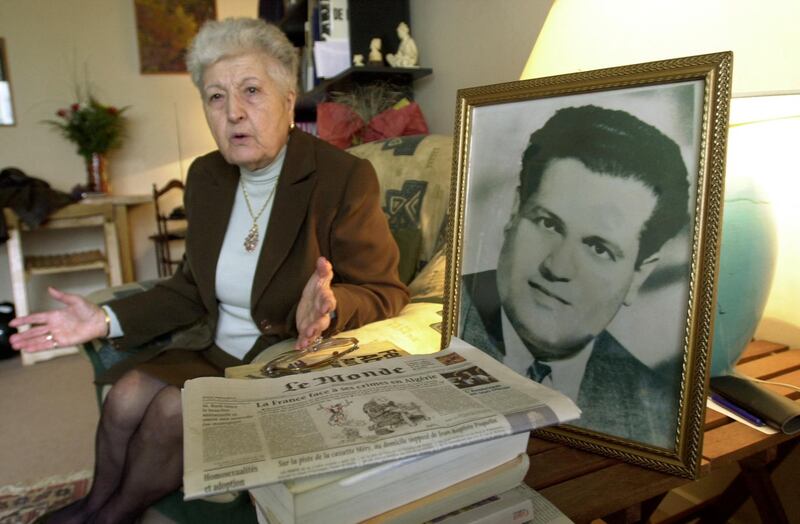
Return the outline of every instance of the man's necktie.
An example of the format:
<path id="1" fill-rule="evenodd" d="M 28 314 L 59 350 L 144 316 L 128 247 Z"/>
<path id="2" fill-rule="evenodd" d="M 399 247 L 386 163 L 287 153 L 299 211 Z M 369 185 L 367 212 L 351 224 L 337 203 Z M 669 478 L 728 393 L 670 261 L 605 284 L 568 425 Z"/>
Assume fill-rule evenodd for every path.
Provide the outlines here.
<path id="1" fill-rule="evenodd" d="M 534 360 L 528 369 L 527 376 L 540 383 L 551 374 L 551 367 L 543 362 Z"/>

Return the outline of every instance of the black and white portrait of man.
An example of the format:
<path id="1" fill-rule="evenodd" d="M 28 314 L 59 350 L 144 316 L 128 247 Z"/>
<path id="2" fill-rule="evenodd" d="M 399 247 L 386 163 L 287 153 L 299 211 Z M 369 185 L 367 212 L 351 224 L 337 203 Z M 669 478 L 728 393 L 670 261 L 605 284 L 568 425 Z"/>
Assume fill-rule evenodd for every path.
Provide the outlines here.
<path id="1" fill-rule="evenodd" d="M 526 138 L 513 153 L 509 144 L 498 145 L 501 129 L 511 124 L 501 115 L 476 114 L 475 127 L 496 117 L 495 132 L 474 136 L 470 153 L 482 182 L 469 185 L 464 253 L 476 248 L 463 264 L 458 335 L 527 377 L 559 390 L 574 400 L 583 413 L 576 426 L 667 448 L 675 437 L 681 381 L 679 358 L 686 316 L 689 244 L 695 190 L 686 159 L 693 161 L 699 149 L 694 115 L 701 101 L 698 84 L 689 82 L 666 87 L 579 95 L 514 104 L 513 127 Z M 490 163 L 480 155 L 496 155 L 508 148 L 503 160 Z M 525 128 L 526 114 L 539 124 Z"/>

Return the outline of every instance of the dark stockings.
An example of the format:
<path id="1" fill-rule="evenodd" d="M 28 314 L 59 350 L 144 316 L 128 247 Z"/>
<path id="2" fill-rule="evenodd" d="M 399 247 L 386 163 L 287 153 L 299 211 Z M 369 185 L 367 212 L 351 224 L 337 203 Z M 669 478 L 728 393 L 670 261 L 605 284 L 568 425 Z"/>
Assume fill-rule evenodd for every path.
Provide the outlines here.
<path id="1" fill-rule="evenodd" d="M 92 489 L 87 497 L 53 515 L 48 522 L 68 524 L 90 522 L 99 524 L 133 522 L 154 502 L 179 487 L 182 480 L 182 423 L 180 390 L 148 375 L 134 370 L 127 373 L 112 387 L 104 403 L 96 439 L 96 465 Z"/>

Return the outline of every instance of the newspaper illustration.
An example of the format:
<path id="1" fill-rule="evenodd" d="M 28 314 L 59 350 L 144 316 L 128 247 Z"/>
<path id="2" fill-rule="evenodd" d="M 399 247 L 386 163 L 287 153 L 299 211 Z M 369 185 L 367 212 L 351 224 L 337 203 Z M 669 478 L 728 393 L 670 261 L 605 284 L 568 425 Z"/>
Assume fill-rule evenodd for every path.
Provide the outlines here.
<path id="1" fill-rule="evenodd" d="M 406 458 L 574 420 L 581 412 L 567 396 L 523 377 L 463 341 L 453 338 L 449 349 L 426 355 L 409 355 L 350 366 L 263 380 L 238 380 L 210 377 L 187 380 L 183 392 L 184 446 L 184 492 L 187 500 L 291 479 Z"/>

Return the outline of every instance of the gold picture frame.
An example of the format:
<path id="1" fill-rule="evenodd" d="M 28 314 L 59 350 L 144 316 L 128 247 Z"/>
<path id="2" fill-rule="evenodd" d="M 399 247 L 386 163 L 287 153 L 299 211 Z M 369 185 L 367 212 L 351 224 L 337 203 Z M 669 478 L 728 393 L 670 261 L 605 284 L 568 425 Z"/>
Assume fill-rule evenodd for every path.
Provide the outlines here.
<path id="1" fill-rule="evenodd" d="M 699 470 L 715 302 L 732 63 L 732 53 L 725 52 L 458 90 L 442 342 L 446 348 L 452 335 L 462 338 L 532 378 L 546 368 L 544 383 L 571 396 L 583 411 L 579 420 L 537 432 L 538 436 L 675 475 L 694 478 Z"/>

